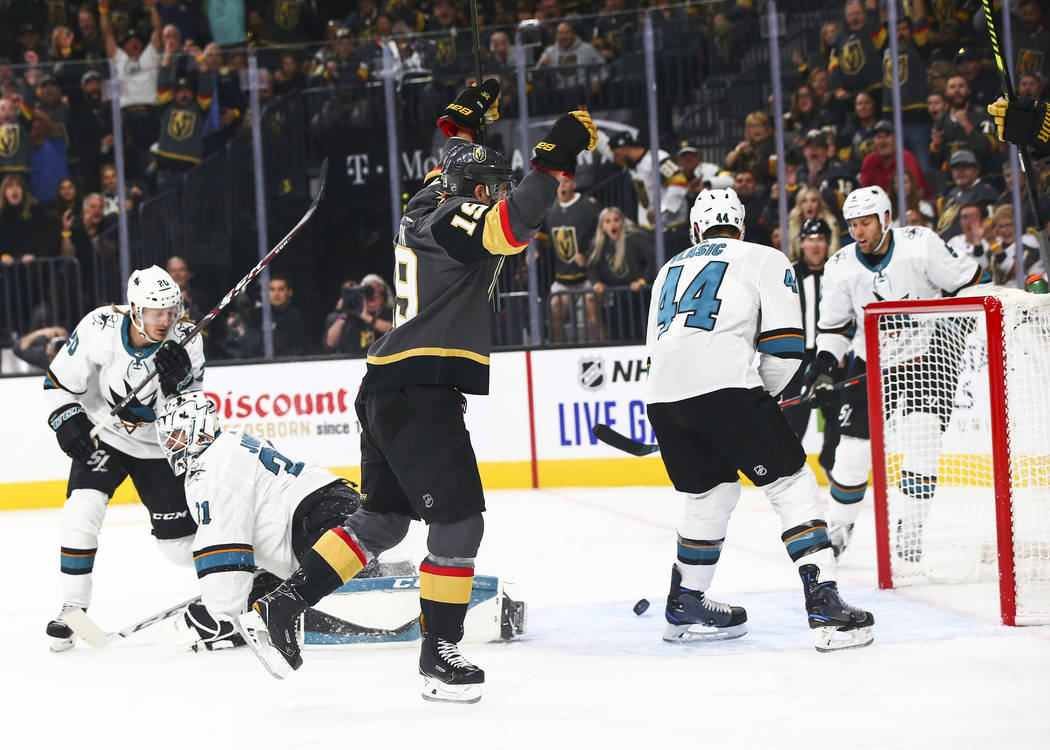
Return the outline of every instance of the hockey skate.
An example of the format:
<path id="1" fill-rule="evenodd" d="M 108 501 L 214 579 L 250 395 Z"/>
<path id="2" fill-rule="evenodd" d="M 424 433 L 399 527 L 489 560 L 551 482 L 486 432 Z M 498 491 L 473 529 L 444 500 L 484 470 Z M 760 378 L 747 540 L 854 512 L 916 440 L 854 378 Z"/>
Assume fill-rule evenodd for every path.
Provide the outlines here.
<path id="1" fill-rule="evenodd" d="M 477 703 L 482 697 L 481 689 L 484 682 L 484 671 L 466 660 L 460 653 L 457 644 L 435 636 L 428 635 L 424 630 L 419 665 L 419 671 L 425 680 L 422 695 L 425 700 L 438 702 Z"/>
<path id="2" fill-rule="evenodd" d="M 50 642 L 50 650 L 56 653 L 71 649 L 75 644 L 76 637 L 73 631 L 65 622 L 63 618 L 69 612 L 80 607 L 76 605 L 66 603 L 61 606 L 60 614 L 46 625 L 46 633 Z"/>
<path id="3" fill-rule="evenodd" d="M 849 544 L 852 538 L 854 529 L 854 522 L 844 526 L 833 526 L 829 524 L 828 529 L 829 540 L 836 559 L 843 553 Z"/>
<path id="4" fill-rule="evenodd" d="M 747 615 L 743 608 L 709 600 L 705 597 L 704 592 L 681 588 L 681 575 L 676 565 L 672 569 L 672 579 L 665 612 L 667 624 L 662 639 L 669 642 L 680 642 L 706 640 L 725 640 L 741 637 L 747 633 Z"/>
<path id="5" fill-rule="evenodd" d="M 255 654 L 271 674 L 278 679 L 283 679 L 290 669 L 298 669 L 303 663 L 300 651 L 301 635 L 301 614 L 308 607 L 299 594 L 285 582 L 271 593 L 258 599 L 249 611 L 238 617 L 238 625 L 242 635 Z"/>
<path id="6" fill-rule="evenodd" d="M 816 633 L 815 649 L 820 653 L 867 646 L 874 642 L 872 630 L 874 619 L 871 613 L 844 603 L 834 581 L 819 582 L 819 567 L 811 564 L 801 566 L 799 570 L 804 586 L 809 625 Z"/>

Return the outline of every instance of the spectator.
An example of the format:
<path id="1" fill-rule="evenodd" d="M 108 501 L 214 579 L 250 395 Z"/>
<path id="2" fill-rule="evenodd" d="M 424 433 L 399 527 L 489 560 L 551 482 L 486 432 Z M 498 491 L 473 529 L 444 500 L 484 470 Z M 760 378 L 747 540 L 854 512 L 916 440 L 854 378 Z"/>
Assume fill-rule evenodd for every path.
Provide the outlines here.
<path id="1" fill-rule="evenodd" d="M 191 286 L 193 275 L 184 259 L 179 256 L 170 256 L 166 262 L 166 270 L 173 280 L 179 287 L 183 301 L 184 309 L 192 322 L 199 322 L 203 316 L 200 306 L 194 300 L 194 292 Z"/>
<path id="2" fill-rule="evenodd" d="M 814 103 L 823 111 L 830 112 L 836 122 L 840 121 L 839 112 L 841 106 L 831 95 L 829 88 L 829 75 L 827 69 L 821 66 L 811 70 L 807 79 L 807 83 L 814 96 Z"/>
<path id="3" fill-rule="evenodd" d="M 876 185 L 890 193 L 891 184 L 896 183 L 896 155 L 893 124 L 887 120 L 879 120 L 874 129 L 874 152 L 868 155 L 862 164 L 860 182 L 862 187 Z M 932 198 L 933 194 L 925 180 L 923 173 L 913 153 L 906 149 L 902 150 L 905 170 L 919 187 L 925 198 Z"/>
<path id="4" fill-rule="evenodd" d="M 224 47 L 243 44 L 246 40 L 245 9 L 245 0 L 204 0 L 204 9 L 213 41 Z"/>
<path id="5" fill-rule="evenodd" d="M 748 169 L 738 169 L 735 174 L 733 188 L 745 210 L 745 235 L 749 241 L 768 245 L 769 235 L 761 220 L 767 202 L 761 192 L 754 173 Z"/>
<path id="6" fill-rule="evenodd" d="M 845 126 L 839 130 L 836 139 L 839 158 L 859 169 L 864 160 L 873 150 L 874 127 L 878 120 L 878 111 L 873 95 L 866 91 L 858 93 L 854 100 L 852 116 Z"/>
<path id="7" fill-rule="evenodd" d="M 655 276 L 656 271 L 652 247 L 647 234 L 638 230 L 619 208 L 612 206 L 603 209 L 599 216 L 592 248 L 587 260 L 588 274 L 600 305 L 605 308 L 607 321 L 599 321 L 599 340 L 607 338 L 618 339 L 628 337 L 633 333 L 641 334 L 645 326 L 645 312 L 648 307 L 647 295 L 634 296 L 647 289 Z M 622 294 L 606 295 L 607 287 L 628 287 L 631 297 Z"/>
<path id="8" fill-rule="evenodd" d="M 76 223 L 67 215 L 63 215 L 63 226 L 61 234 L 61 254 L 76 257 L 81 270 L 82 280 L 86 282 L 90 278 L 89 269 L 95 268 L 97 257 L 109 258 L 115 254 L 115 245 L 112 239 L 106 239 L 106 234 L 116 221 L 112 217 L 104 216 L 103 197 L 97 193 L 90 193 L 83 199 L 81 221 Z"/>
<path id="9" fill-rule="evenodd" d="M 538 67 L 556 69 L 553 73 L 553 82 L 556 89 L 565 97 L 571 98 L 576 97 L 573 101 L 587 101 L 589 93 L 592 97 L 598 94 L 602 83 L 609 73 L 605 68 L 605 58 L 591 45 L 579 38 L 571 24 L 563 21 L 556 26 L 556 42 L 544 50 L 538 62 Z"/>
<path id="10" fill-rule="evenodd" d="M 754 111 L 745 118 L 745 140 L 741 141 L 725 158 L 724 165 L 726 169 L 735 172 L 742 169 L 748 170 L 760 181 L 764 184 L 772 181 L 775 176 L 775 171 L 772 167 L 771 157 L 774 153 L 775 147 L 772 127 L 768 115 L 761 111 Z"/>
<path id="11" fill-rule="evenodd" d="M 30 173 L 31 152 L 30 125 L 34 111 L 22 101 L 21 97 L 16 95 L 15 98 L 0 97 L 0 151 L 0 172 L 8 174 L 18 174 L 28 177 Z"/>
<path id="12" fill-rule="evenodd" d="M 658 151 L 655 161 L 649 149 L 639 143 L 629 131 L 620 131 L 611 136 L 608 143 L 613 162 L 629 171 L 637 199 L 637 224 L 644 229 L 651 231 L 655 230 L 656 208 L 651 202 L 656 193 L 657 180 L 660 185 L 660 207 L 667 248 L 682 248 L 688 245 L 688 213 L 690 206 L 686 203 L 687 181 L 675 161 L 663 150 Z"/>
<path id="13" fill-rule="evenodd" d="M 273 91 L 275 96 L 280 96 L 290 92 L 302 90 L 307 84 L 306 76 L 299 70 L 298 61 L 295 53 L 286 52 L 281 55 L 280 65 L 273 75 Z"/>
<path id="14" fill-rule="evenodd" d="M 47 50 L 42 38 L 41 32 L 46 28 L 46 23 L 38 25 L 32 22 L 25 22 L 18 28 L 19 34 L 15 57 L 19 60 L 23 60 L 28 63 L 34 63 L 40 60 L 47 59 Z"/>
<path id="15" fill-rule="evenodd" d="M 273 346 L 275 357 L 288 357 L 311 353 L 310 341 L 315 340 L 309 334 L 304 315 L 293 304 L 294 289 L 287 277 L 279 274 L 270 274 L 269 290 L 272 316 Z M 255 312 L 260 313 L 258 307 Z"/>
<path id="16" fill-rule="evenodd" d="M 992 273 L 994 284 L 1002 286 L 1014 286 L 1016 277 L 1016 251 L 1014 218 L 1012 206 L 1006 205 L 996 207 L 993 213 L 991 227 L 992 241 L 989 248 L 990 260 L 989 267 Z M 1024 232 L 1021 239 L 1023 272 L 1025 276 L 1031 273 L 1045 273 L 1039 250 L 1039 243 L 1033 232 Z"/>
<path id="17" fill-rule="evenodd" d="M 829 62 L 830 84 L 834 97 L 840 101 L 851 100 L 859 91 L 869 91 L 875 96 L 881 94 L 882 81 L 881 60 L 881 51 L 886 42 L 886 30 L 880 23 L 876 0 L 847 0 L 844 10 L 845 28 L 836 36 L 833 53 Z"/>
<path id="18" fill-rule="evenodd" d="M 77 21 L 79 33 L 78 47 L 79 57 L 86 61 L 92 70 L 98 70 L 97 66 L 103 65 L 108 58 L 105 41 L 100 32 L 99 28 L 98 19 L 91 4 L 86 3 L 77 11 Z"/>
<path id="19" fill-rule="evenodd" d="M 968 81 L 963 76 L 955 75 L 948 79 L 945 92 L 948 109 L 933 123 L 930 146 L 931 162 L 935 164 L 940 163 L 960 150 L 968 151 L 988 171 L 994 174 L 998 165 L 994 163 L 997 146 L 994 123 L 983 107 L 977 107 L 972 103 Z"/>
<path id="20" fill-rule="evenodd" d="M 99 9 L 99 22 L 106 49 L 107 56 L 116 67 L 121 86 L 120 98 L 124 132 L 130 147 L 126 154 L 128 173 L 141 175 L 145 172 L 150 145 L 155 141 L 158 125 L 158 114 L 156 110 L 156 95 L 161 56 L 160 38 L 162 26 L 156 7 L 157 0 L 142 0 L 150 15 L 152 32 L 148 40 L 143 32 L 132 27 L 118 44 L 108 18 L 108 0 L 102 0 Z"/>
<path id="21" fill-rule="evenodd" d="M 995 203 L 999 193 L 993 187 L 979 178 L 980 168 L 973 152 L 965 149 L 954 152 L 949 162 L 949 167 L 955 187 L 938 201 L 938 222 L 935 230 L 946 240 L 961 232 L 959 212 L 964 204 L 975 203 L 985 208 Z"/>
<path id="22" fill-rule="evenodd" d="M 933 203 L 925 198 L 923 191 L 917 188 L 911 172 L 906 170 L 904 175 L 905 181 L 905 191 L 906 213 L 914 211 L 921 215 L 922 221 L 916 225 L 931 226 L 936 219 L 936 212 Z M 894 175 L 891 179 L 888 192 L 892 205 L 895 209 L 898 204 L 896 179 Z"/>
<path id="23" fill-rule="evenodd" d="M 62 92 L 58 79 L 52 75 L 47 75 L 39 82 L 38 93 L 35 108 L 36 113 L 44 113 L 55 125 L 59 135 L 63 138 L 64 145 L 68 145 L 71 115 L 71 110 Z"/>
<path id="24" fill-rule="evenodd" d="M 1044 87 L 1044 81 L 1040 75 L 1036 73 L 1026 73 L 1019 77 L 1016 89 L 1016 92 L 1019 97 L 1028 97 L 1034 100 L 1041 98 L 1041 94 Z"/>
<path id="25" fill-rule="evenodd" d="M 801 240 L 801 232 L 803 225 L 812 220 L 819 220 L 824 222 L 828 228 L 827 241 L 832 255 L 840 246 L 840 233 L 837 219 L 825 202 L 819 190 L 811 187 L 804 187 L 797 194 L 795 204 L 788 216 L 789 250 L 789 257 L 792 262 L 798 261 L 802 255 Z"/>
<path id="26" fill-rule="evenodd" d="M 801 186 L 798 181 L 798 173 L 803 160 L 797 150 L 793 148 L 788 150 L 784 158 L 784 168 L 787 206 L 794 206 Z M 772 229 L 779 229 L 779 204 L 780 182 L 774 182 L 769 189 L 769 198 L 762 209 L 761 224 L 770 234 L 772 240 Z M 724 187 L 732 187 L 733 183 L 731 182 Z"/>
<path id="27" fill-rule="evenodd" d="M 838 212 L 845 198 L 855 187 L 855 171 L 836 159 L 832 159 L 827 135 L 823 131 L 811 130 L 806 135 L 803 150 L 804 164 L 799 168 L 798 183 L 818 188 L 829 207 Z"/>
<path id="28" fill-rule="evenodd" d="M 379 36 L 375 29 L 379 16 L 379 12 L 376 0 L 357 0 L 357 10 L 347 17 L 345 24 L 354 37 L 364 40 L 371 39 L 375 36 Z"/>
<path id="29" fill-rule="evenodd" d="M 168 24 L 162 28 L 161 37 L 162 56 L 160 64 L 162 68 L 174 66 L 175 77 L 189 76 L 196 71 L 192 55 L 183 53 L 184 47 L 189 48 L 194 45 L 190 41 L 184 45 L 181 33 L 176 25 Z"/>
<path id="30" fill-rule="evenodd" d="M 958 211 L 959 221 L 961 232 L 947 239 L 946 244 L 953 252 L 960 256 L 973 257 L 982 268 L 988 268 L 990 260 L 990 244 L 986 238 L 985 207 L 977 203 L 965 203 Z"/>
<path id="31" fill-rule="evenodd" d="M 0 255 L 16 258 L 26 263 L 31 262 L 38 255 L 51 255 L 55 253 L 43 250 L 55 245 L 48 232 L 50 225 L 43 209 L 30 192 L 25 178 L 19 174 L 8 174 L 0 183 Z"/>
<path id="32" fill-rule="evenodd" d="M 686 207 L 691 207 L 697 195 L 704 189 L 712 188 L 719 189 L 731 187 L 733 183 L 733 177 L 727 174 L 723 174 L 718 165 L 703 161 L 699 150 L 684 140 L 676 155 L 676 161 L 687 181 Z"/>
<path id="33" fill-rule="evenodd" d="M 188 43 L 198 43 L 203 41 L 205 36 L 199 24 L 200 13 L 198 3 L 190 3 L 184 4 L 178 0 L 159 0 L 157 11 L 163 26 L 172 26 L 179 32 L 181 39 Z"/>
<path id="34" fill-rule="evenodd" d="M 57 86 L 62 90 L 69 90 L 75 88 L 79 82 L 79 78 L 83 71 L 83 66 L 78 63 L 79 52 L 76 48 L 75 36 L 72 30 L 67 26 L 59 24 L 52 28 L 48 62 L 49 73 L 56 79 Z"/>
<path id="35" fill-rule="evenodd" d="M 929 53 L 930 31 L 927 20 L 924 0 L 912 0 L 912 18 L 900 18 L 897 22 L 896 33 L 899 51 L 897 88 L 900 94 L 903 146 L 912 153 L 912 157 L 923 171 L 929 169 L 929 156 L 928 147 L 931 124 L 926 109 L 926 97 L 928 92 L 926 77 Z M 887 44 L 883 54 L 882 118 L 893 119 L 893 89 L 891 48 Z"/>
<path id="36" fill-rule="evenodd" d="M 832 57 L 835 53 L 835 47 L 837 38 L 842 30 L 842 24 L 837 21 L 832 20 L 826 22 L 821 26 L 819 34 L 819 57 L 820 63 L 818 67 L 824 67 L 826 71 Z"/>
<path id="37" fill-rule="evenodd" d="M 79 190 L 76 184 L 70 177 L 66 177 L 59 182 L 56 199 L 52 208 L 52 213 L 54 217 L 59 218 L 63 216 L 67 211 L 71 211 L 75 219 L 79 217 L 79 208 L 81 204 L 81 198 Z"/>
<path id="38" fill-rule="evenodd" d="M 32 150 L 31 155 L 31 191 L 41 202 L 50 203 L 56 198 L 59 182 L 68 176 L 67 154 L 66 141 L 60 128 L 48 118 L 37 116 L 32 121 L 30 132 Z"/>
<path id="39" fill-rule="evenodd" d="M 1038 221 L 1029 208 L 1028 193 L 1028 179 L 1023 179 L 1019 184 L 1021 203 L 1023 209 L 1022 226 L 1026 232 L 1034 233 L 1038 225 Z M 1005 181 L 1005 189 L 1000 195 L 995 204 L 996 208 L 1003 205 L 1012 205 L 1012 183 L 1015 164 L 1009 160 L 1003 163 L 1002 169 Z M 1044 189 L 1036 192 L 1039 215 L 1044 216 L 1050 215 L 1050 197 Z"/>
<path id="40" fill-rule="evenodd" d="M 225 358 L 232 359 L 249 359 L 263 357 L 263 345 L 262 336 L 258 325 L 253 322 L 258 319 L 257 310 L 249 307 L 251 303 L 248 297 L 242 296 L 239 303 L 227 314 L 225 322 L 226 332 L 222 347 L 222 353 Z"/>
<path id="41" fill-rule="evenodd" d="M 588 293 L 592 286 L 588 278 L 586 253 L 590 251 L 598 224 L 599 209 L 595 201 L 579 194 L 575 178 L 558 175 L 559 186 L 556 201 L 547 212 L 542 233 L 537 235 L 551 252 L 553 271 L 553 282 L 550 287 L 551 341 L 563 344 L 566 340 L 566 326 L 586 315 L 587 331 L 598 332 L 597 309 L 595 295 Z M 575 331 L 570 327 L 569 340 L 575 341 Z"/>
<path id="42" fill-rule="evenodd" d="M 315 86 L 359 86 L 367 82 L 370 74 L 366 60 L 357 49 L 349 30 L 340 28 L 336 31 L 331 56 L 325 59 L 310 85 Z"/>
<path id="43" fill-rule="evenodd" d="M 1014 48 L 1016 52 L 1015 72 L 1018 77 L 1031 73 L 1038 74 L 1045 82 L 1050 76 L 1050 34 L 1045 25 L 1045 18 L 1038 0 L 1022 0 L 1015 6 L 1020 23 L 1014 26 Z M 982 103 L 989 103 L 1002 92 L 995 90 L 992 98 Z"/>
<path id="44" fill-rule="evenodd" d="M 471 33 L 461 22 L 455 7 L 451 0 L 435 0 L 426 24 L 427 40 L 429 44 L 428 65 L 433 72 L 435 82 L 439 87 L 462 86 L 462 75 L 470 69 L 471 51 Z"/>
<path id="45" fill-rule="evenodd" d="M 821 129 L 827 126 L 834 126 L 834 121 L 830 114 L 821 110 L 817 103 L 812 90 L 807 84 L 797 88 L 793 95 L 789 111 L 784 116 L 785 137 L 793 140 L 796 146 L 801 146 L 806 133 L 813 129 Z"/>
<path id="46" fill-rule="evenodd" d="M 115 218 L 120 211 L 120 207 L 118 195 L 118 176 L 115 167 L 110 163 L 101 168 L 100 173 L 101 195 L 103 199 L 104 208 L 103 212 L 106 217 L 112 216 Z M 126 195 L 125 208 L 129 213 L 133 211 L 138 201 L 145 197 L 144 185 L 136 180 L 125 180 Z"/>
<path id="47" fill-rule="evenodd" d="M 932 222 L 928 216 L 918 209 L 908 208 L 905 215 L 905 226 L 915 226 L 927 228 L 931 228 Z"/>
<path id="48" fill-rule="evenodd" d="M 994 101 L 1002 92 L 1002 85 L 999 81 L 997 74 L 983 64 L 980 53 L 975 47 L 967 45 L 960 48 L 955 58 L 956 73 L 966 80 L 972 99 L 977 103 L 983 105 Z"/>
<path id="49" fill-rule="evenodd" d="M 625 0 L 605 0 L 599 16 L 595 19 L 591 39 L 591 44 L 599 53 L 604 60 L 612 64 L 623 56 L 624 49 L 625 35 L 633 33 L 637 30 L 624 14 L 625 8 Z"/>
<path id="50" fill-rule="evenodd" d="M 60 326 L 47 326 L 33 331 L 21 337 L 14 349 L 14 354 L 20 359 L 43 372 L 47 370 L 51 362 L 68 338 L 68 331 Z"/>
<path id="51" fill-rule="evenodd" d="M 303 46 L 319 38 L 314 2 L 301 2 L 289 3 L 284 0 L 266 0 L 261 18 L 262 28 L 257 36 L 263 44 L 273 46 Z M 250 7 L 261 3 L 247 3 Z M 240 43 L 244 41 L 243 37 L 234 43 Z"/>
<path id="52" fill-rule="evenodd" d="M 352 279 L 344 282 L 334 310 L 326 317 L 323 351 L 344 353 L 353 356 L 365 356 L 368 349 L 375 340 L 393 328 L 393 293 L 388 284 L 379 275 L 371 274 L 364 277 L 360 285 Z"/>
<path id="53" fill-rule="evenodd" d="M 185 77 L 174 79 L 174 65 L 162 67 L 158 82 L 157 101 L 163 108 L 155 153 L 157 168 L 157 192 L 161 193 L 181 187 L 185 172 L 202 163 L 205 153 L 207 121 L 215 111 L 215 100 L 213 96 L 213 85 L 214 77 L 203 71 L 198 90 L 195 95 L 191 81 Z M 202 69 L 208 63 L 202 62 Z"/>
<path id="54" fill-rule="evenodd" d="M 501 88 L 500 105 L 501 111 L 514 111 L 516 107 L 517 87 L 516 64 L 511 54 L 511 41 L 507 33 L 503 31 L 496 31 L 491 36 L 489 42 L 489 57 L 483 61 L 483 69 L 485 76 L 498 76 Z"/>
<path id="55" fill-rule="evenodd" d="M 932 60 L 928 67 L 926 74 L 927 90 L 930 92 L 938 92 L 943 93 L 946 87 L 947 81 L 954 72 L 954 67 L 952 63 L 941 60 Z"/>
<path id="56" fill-rule="evenodd" d="M 102 98 L 102 75 L 92 70 L 82 75 L 80 88 L 69 93 L 71 120 L 75 125 L 70 132 L 70 171 L 86 189 L 99 189 L 98 178 L 102 164 L 111 157 L 114 144 L 112 129 L 112 109 Z"/>
<path id="57" fill-rule="evenodd" d="M 239 77 L 224 66 L 223 54 L 219 46 L 213 42 L 204 47 L 204 59 L 200 66 L 199 85 L 197 95 L 201 108 L 206 112 L 203 125 L 203 154 L 210 154 L 222 148 L 236 133 L 247 105 L 240 87 Z"/>

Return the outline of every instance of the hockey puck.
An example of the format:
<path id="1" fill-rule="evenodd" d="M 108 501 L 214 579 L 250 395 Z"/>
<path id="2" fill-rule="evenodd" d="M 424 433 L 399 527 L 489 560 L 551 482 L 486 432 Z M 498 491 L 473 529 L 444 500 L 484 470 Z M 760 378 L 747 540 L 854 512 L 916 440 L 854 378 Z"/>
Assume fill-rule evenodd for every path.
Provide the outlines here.
<path id="1" fill-rule="evenodd" d="M 636 615 L 641 616 L 645 612 L 646 612 L 649 606 L 649 601 L 645 598 L 641 599 L 634 605 L 633 610 Z"/>

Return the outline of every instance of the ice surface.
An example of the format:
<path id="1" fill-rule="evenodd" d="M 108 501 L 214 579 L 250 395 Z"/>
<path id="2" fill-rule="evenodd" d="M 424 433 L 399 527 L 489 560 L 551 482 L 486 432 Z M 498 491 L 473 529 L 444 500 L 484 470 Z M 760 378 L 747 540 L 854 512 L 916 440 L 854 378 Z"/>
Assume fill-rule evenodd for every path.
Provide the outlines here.
<path id="1" fill-rule="evenodd" d="M 58 610 L 59 511 L 7 512 L 0 519 L 0 543 L 7 570 L 0 625 L 4 645 L 0 730 L 3 747 L 160 748 L 436 748 L 694 748 L 1048 748 L 1050 739 L 1050 627 L 1006 628 L 998 624 L 996 592 L 990 585 L 922 586 L 883 592 L 876 589 L 871 509 L 862 514 L 853 544 L 840 561 L 839 584 L 846 600 L 874 611 L 876 640 L 873 647 L 835 654 L 816 653 L 804 614 L 800 583 L 779 539 L 779 523 L 760 492 L 746 489 L 731 524 L 711 596 L 748 608 L 750 633 L 741 639 L 709 644 L 664 644 L 660 638 L 680 500 L 667 488 L 491 491 L 478 572 L 504 576 L 510 594 L 529 602 L 529 633 L 516 643 L 464 646 L 464 654 L 487 672 L 484 699 L 473 707 L 427 703 L 420 699 L 415 647 L 305 652 L 305 666 L 282 683 L 267 675 L 247 649 L 202 654 L 161 652 L 151 630 L 115 646 L 50 654 L 42 628 Z M 197 582 L 191 569 L 174 568 L 156 550 L 141 506 L 110 507 L 97 559 L 92 617 L 112 630 L 193 594 Z M 416 525 L 403 545 L 387 556 L 421 558 L 426 530 Z M 653 604 L 641 618 L 630 609 L 643 596 Z"/>

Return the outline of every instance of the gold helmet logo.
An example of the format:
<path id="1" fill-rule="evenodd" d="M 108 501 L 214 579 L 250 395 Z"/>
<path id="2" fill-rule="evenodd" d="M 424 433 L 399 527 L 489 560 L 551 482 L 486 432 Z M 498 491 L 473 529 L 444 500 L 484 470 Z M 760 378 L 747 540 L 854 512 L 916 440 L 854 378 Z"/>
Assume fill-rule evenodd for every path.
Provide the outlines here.
<path id="1" fill-rule="evenodd" d="M 473 152 L 473 157 L 476 162 L 483 163 L 487 157 L 487 153 L 485 148 L 481 146 L 476 146 Z"/>

